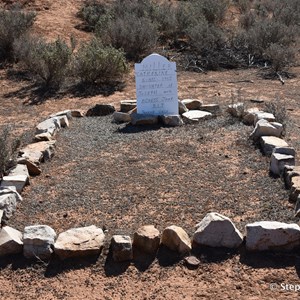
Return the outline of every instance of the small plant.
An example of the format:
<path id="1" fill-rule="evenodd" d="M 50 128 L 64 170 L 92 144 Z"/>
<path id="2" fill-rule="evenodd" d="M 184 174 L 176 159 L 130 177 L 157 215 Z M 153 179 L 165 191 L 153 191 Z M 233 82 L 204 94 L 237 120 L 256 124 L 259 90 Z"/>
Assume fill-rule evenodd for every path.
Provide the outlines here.
<path id="1" fill-rule="evenodd" d="M 123 52 L 114 48 L 110 46 L 103 46 L 100 40 L 95 38 L 89 43 L 81 45 L 79 49 L 74 58 L 73 65 L 73 69 L 74 75 L 80 78 L 81 82 L 89 84 L 110 83 L 121 79 L 123 75 L 127 70 L 126 60 Z"/>
<path id="2" fill-rule="evenodd" d="M 20 139 L 12 139 L 9 133 L 10 130 L 9 127 L 4 127 L 3 131 L 0 134 L 0 179 L 5 175 L 7 171 L 15 165 L 16 165 L 17 151 L 20 146 Z"/>
<path id="3" fill-rule="evenodd" d="M 15 40 L 19 38 L 28 31 L 33 24 L 36 15 L 32 12 L 26 12 L 19 10 L 0 10 L 0 60 L 12 61 L 14 57 L 13 52 L 13 44 Z"/>

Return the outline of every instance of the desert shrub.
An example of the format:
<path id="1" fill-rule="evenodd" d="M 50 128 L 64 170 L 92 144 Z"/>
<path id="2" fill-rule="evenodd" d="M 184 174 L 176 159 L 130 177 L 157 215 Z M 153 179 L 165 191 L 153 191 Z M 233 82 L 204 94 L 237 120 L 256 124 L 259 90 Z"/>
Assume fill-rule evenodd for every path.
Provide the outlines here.
<path id="1" fill-rule="evenodd" d="M 127 71 L 127 67 L 125 57 L 123 52 L 114 48 L 110 46 L 104 46 L 100 40 L 95 38 L 90 43 L 82 44 L 74 58 L 73 65 L 73 69 L 75 76 L 78 76 L 83 83 L 91 84 L 104 83 L 108 83 L 116 81 L 121 79 L 123 74 Z"/>
<path id="2" fill-rule="evenodd" d="M 13 45 L 14 41 L 27 32 L 32 25 L 35 17 L 35 14 L 32 12 L 26 12 L 19 10 L 0 10 L 0 60 L 8 60 L 8 61 L 12 60 L 14 56 L 13 53 Z"/>
<path id="3" fill-rule="evenodd" d="M 10 135 L 10 128 L 8 127 L 4 127 L 4 128 L 0 134 L 0 180 L 6 173 L 6 172 L 16 164 L 16 160 L 18 152 L 17 151 L 20 145 L 20 139 L 16 138 L 12 138 Z"/>
<path id="4" fill-rule="evenodd" d="M 270 102 L 266 102 L 265 105 L 265 110 L 273 114 L 277 122 L 281 123 L 282 124 L 284 129 L 284 134 L 289 120 L 286 105 L 286 103 L 277 96 L 276 99 Z"/>
<path id="5" fill-rule="evenodd" d="M 65 76 L 70 60 L 73 49 L 67 45 L 64 41 L 59 38 L 53 42 L 46 42 L 43 38 L 26 36 L 16 41 L 14 45 L 17 58 L 23 62 L 29 70 L 40 78 L 47 88 L 56 88 L 60 87 L 64 80 Z"/>

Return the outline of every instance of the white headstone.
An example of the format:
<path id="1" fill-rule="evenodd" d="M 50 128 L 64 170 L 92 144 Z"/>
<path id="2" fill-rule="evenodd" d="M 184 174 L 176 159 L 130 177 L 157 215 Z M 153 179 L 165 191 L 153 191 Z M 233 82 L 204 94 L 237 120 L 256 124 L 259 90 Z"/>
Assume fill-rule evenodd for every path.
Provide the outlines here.
<path id="1" fill-rule="evenodd" d="M 137 113 L 140 114 L 163 115 L 178 115 L 178 98 L 177 87 L 176 64 L 175 62 L 170 62 L 163 56 L 156 54 L 151 54 L 144 59 L 141 63 L 135 65 L 136 92 L 137 100 Z"/>

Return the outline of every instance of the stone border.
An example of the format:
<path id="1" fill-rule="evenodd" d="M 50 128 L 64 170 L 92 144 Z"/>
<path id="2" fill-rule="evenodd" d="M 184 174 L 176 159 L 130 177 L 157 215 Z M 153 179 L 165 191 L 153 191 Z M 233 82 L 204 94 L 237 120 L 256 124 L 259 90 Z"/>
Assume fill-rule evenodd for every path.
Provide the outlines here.
<path id="1" fill-rule="evenodd" d="M 165 228 L 161 234 L 153 225 L 141 226 L 134 234 L 133 241 L 127 235 L 114 235 L 111 240 L 110 247 L 114 261 L 119 262 L 133 260 L 133 249 L 137 249 L 153 257 L 157 254 L 159 247 L 164 246 L 182 256 L 189 265 L 197 266 L 199 262 L 196 258 L 189 256 L 192 251 L 204 247 L 221 247 L 235 250 L 241 247 L 245 240 L 246 251 L 289 251 L 300 247 L 300 227 L 296 224 L 289 224 L 273 221 L 260 221 L 245 225 L 246 235 L 242 235 L 230 219 L 218 213 L 212 212 L 207 214 L 201 222 L 196 225 L 196 231 L 191 239 L 183 228 L 173 225 Z M 0 256 L 18 253 L 22 253 L 27 258 L 49 260 L 54 252 L 61 259 L 100 254 L 105 242 L 105 232 L 100 228 L 93 226 L 70 229 L 57 235 L 53 229 L 46 225 L 36 225 L 32 226 L 26 226 L 23 233 L 8 226 L 3 226 L 0 231 Z M 0 189 L 0 217 L 4 224 L 12 215 L 18 202 L 23 200 L 20 194 L 24 186 L 29 183 L 29 175 L 35 176 L 40 174 L 39 163 L 51 159 L 54 154 L 55 143 L 54 136 L 63 127 L 68 127 L 72 117 L 83 117 L 82 112 L 75 110 L 66 110 L 50 116 L 48 119 L 38 124 L 36 128 L 35 143 L 28 145 L 20 151 L 20 155 L 17 166 L 10 171 L 8 176 L 3 177 Z M 300 189 L 298 184 L 300 177 L 299 167 L 295 167 L 295 150 L 287 145 L 280 137 L 282 133 L 282 125 L 276 122 L 273 115 L 253 109 L 244 111 L 242 102 L 228 106 L 229 113 L 233 116 L 241 118 L 246 124 L 255 125 L 254 129 L 250 137 L 255 141 L 259 140 L 264 154 L 271 156 L 270 171 L 274 174 L 283 178 L 287 187 L 291 188 L 290 200 L 297 198 L 296 209 L 299 202 Z M 97 105 L 86 113 L 86 116 L 101 115 L 114 113 L 113 117 L 116 122 L 130 122 L 134 124 L 144 124 L 133 121 L 137 118 L 133 102 L 123 103 L 121 105 L 121 112 L 114 112 L 114 107 L 110 105 Z M 206 106 L 199 100 L 188 99 L 178 103 L 183 116 L 186 122 L 195 122 L 201 119 L 184 117 L 185 113 L 200 111 Z M 215 112 L 219 105 L 208 105 L 207 107 Z M 176 125 L 167 123 L 162 119 L 165 125 L 174 126 L 182 125 L 181 123 Z M 125 119 L 120 120 L 120 114 L 126 115 Z"/>

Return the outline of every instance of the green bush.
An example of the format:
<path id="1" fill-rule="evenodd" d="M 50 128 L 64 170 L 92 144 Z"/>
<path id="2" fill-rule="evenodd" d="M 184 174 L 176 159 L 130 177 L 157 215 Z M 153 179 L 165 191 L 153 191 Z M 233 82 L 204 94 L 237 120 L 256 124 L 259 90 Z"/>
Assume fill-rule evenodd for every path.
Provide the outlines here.
<path id="1" fill-rule="evenodd" d="M 47 88 L 56 88 L 60 87 L 64 80 L 69 63 L 71 58 L 72 50 L 66 43 L 59 38 L 53 42 L 47 42 L 42 38 L 26 36 L 16 41 L 14 45 L 17 58 L 23 62 L 29 70 L 39 77 Z"/>
<path id="2" fill-rule="evenodd" d="M 13 45 L 14 41 L 20 37 L 29 30 L 29 29 L 33 24 L 35 16 L 34 12 L 26 12 L 19 10 L 0 10 L 0 60 L 5 60 L 12 61 L 14 57 L 13 52 Z"/>
<path id="3" fill-rule="evenodd" d="M 89 84 L 110 83 L 121 79 L 123 74 L 127 71 L 127 67 L 125 58 L 123 52 L 114 48 L 110 46 L 104 46 L 99 39 L 93 39 L 92 41 L 86 44 L 81 45 L 79 49 L 74 58 L 73 64 L 73 68 L 74 74 L 80 78 L 81 82 Z"/>

